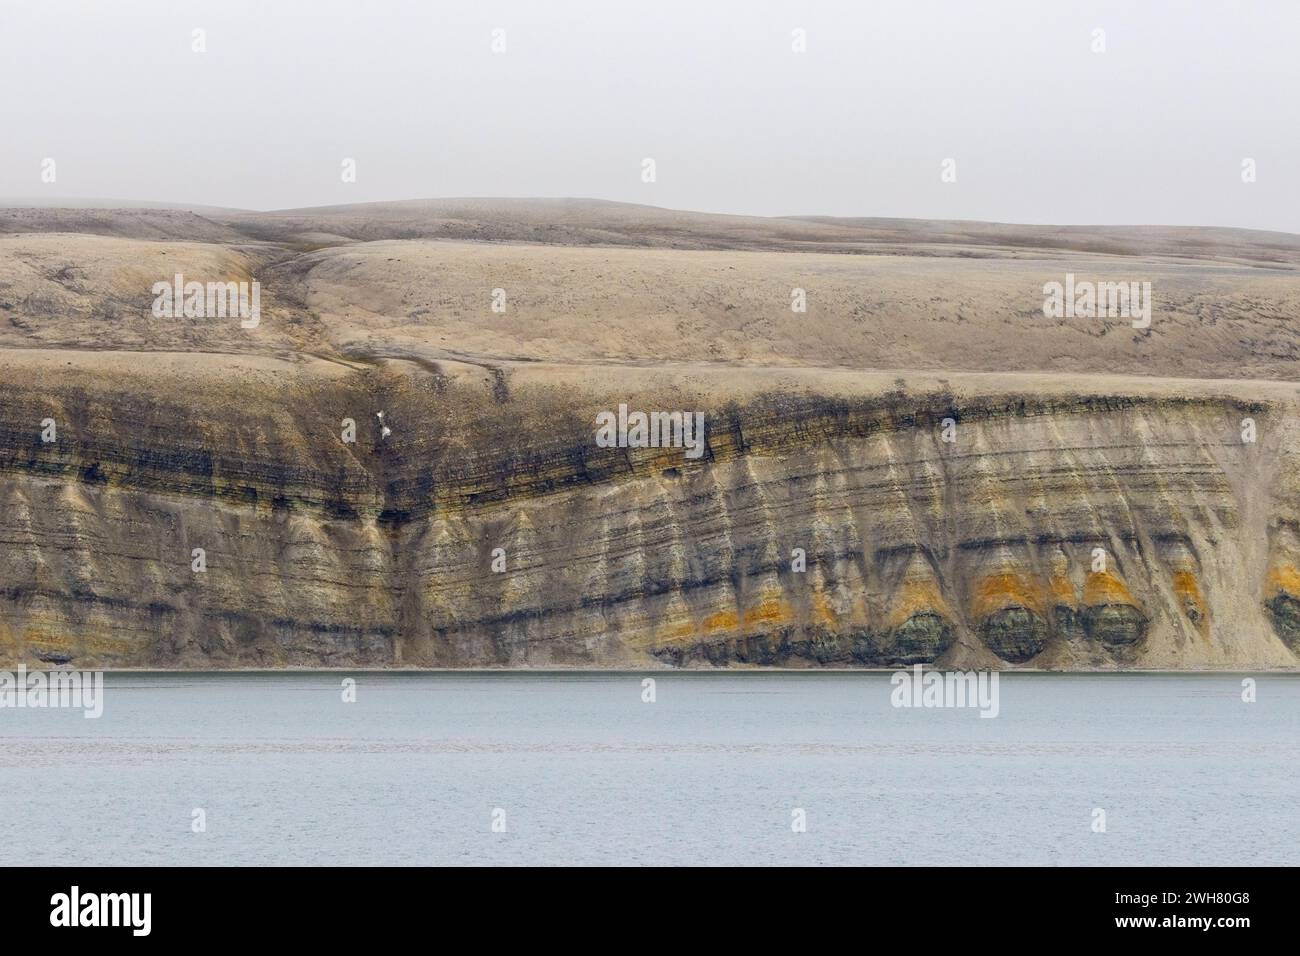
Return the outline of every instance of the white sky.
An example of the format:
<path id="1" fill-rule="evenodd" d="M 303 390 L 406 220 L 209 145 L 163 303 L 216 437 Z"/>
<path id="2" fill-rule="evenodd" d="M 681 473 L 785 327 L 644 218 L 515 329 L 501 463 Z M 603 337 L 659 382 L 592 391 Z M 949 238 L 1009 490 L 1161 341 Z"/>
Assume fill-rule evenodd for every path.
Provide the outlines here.
<path id="1" fill-rule="evenodd" d="M 311 0 L 0 0 L 0 196 L 65 201 L 93 197 L 266 208 L 443 196 L 587 196 L 704 211 L 984 219 L 1022 222 L 1223 225 L 1300 231 L 1300 2 L 1293 0 L 1082 2 L 1078 0 L 928 0 L 772 2 L 768 0 Z M 941 183 L 940 164 L 949 156 L 957 162 L 957 183 Z M 340 182 L 342 158 L 357 159 L 357 183 Z M 807 53 L 791 52 L 791 30 L 807 30 Z M 57 182 L 40 182 L 41 160 L 55 158 Z M 191 52 L 191 30 L 206 29 L 207 53 Z M 642 158 L 657 162 L 658 182 L 641 182 Z M 1256 159 L 1258 182 L 1242 184 L 1241 163 Z M 506 53 L 490 50 L 492 29 L 506 29 Z M 1092 30 L 1105 29 L 1107 52 L 1091 53 Z"/>

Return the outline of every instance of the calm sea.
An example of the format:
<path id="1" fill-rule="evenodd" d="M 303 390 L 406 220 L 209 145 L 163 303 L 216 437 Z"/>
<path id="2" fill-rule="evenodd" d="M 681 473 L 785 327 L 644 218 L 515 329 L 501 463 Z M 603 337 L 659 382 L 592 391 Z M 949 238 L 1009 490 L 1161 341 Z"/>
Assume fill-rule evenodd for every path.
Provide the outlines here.
<path id="1" fill-rule="evenodd" d="M 1147 864 L 1300 864 L 1300 676 L 1258 677 L 1257 702 L 1243 703 L 1241 676 L 1001 676 L 999 716 L 988 720 L 975 711 L 891 707 L 889 674 L 658 673 L 653 704 L 644 702 L 641 674 L 356 674 L 356 702 L 342 701 L 341 674 L 211 675 L 109 674 L 102 718 L 87 721 L 78 710 L 0 710 L 0 843 L 7 864 Z"/>

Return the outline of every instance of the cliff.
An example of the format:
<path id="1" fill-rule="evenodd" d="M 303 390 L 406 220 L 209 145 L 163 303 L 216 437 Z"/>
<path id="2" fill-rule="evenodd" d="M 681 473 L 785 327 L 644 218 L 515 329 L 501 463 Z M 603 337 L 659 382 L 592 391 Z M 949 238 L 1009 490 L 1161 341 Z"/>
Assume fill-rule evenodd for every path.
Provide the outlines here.
<path id="1" fill-rule="evenodd" d="M 329 246 L 307 249 L 264 223 L 215 223 L 204 242 L 112 235 L 97 214 L 91 236 L 61 232 L 0 238 L 0 583 L 0 663 L 67 662 L 80 667 L 483 666 L 892 666 L 926 661 L 954 667 L 1263 669 L 1300 667 L 1300 472 L 1296 461 L 1298 388 L 1283 381 L 1295 363 L 1293 254 L 1238 236 L 1228 262 L 1144 261 L 1111 268 L 1169 274 L 1169 307 L 1146 336 L 1092 319 L 1032 330 L 1057 345 L 1113 336 L 1079 358 L 1006 329 L 1041 322 L 1041 276 L 1079 264 L 1051 249 L 1027 266 L 1023 247 L 983 249 L 993 264 L 957 263 L 936 296 L 973 296 L 987 283 L 993 314 L 955 323 L 948 305 L 915 299 L 914 260 L 789 251 L 657 252 L 688 257 L 677 269 L 627 250 L 443 243 L 353 238 L 328 221 Z M 181 322 L 148 318 L 148 279 L 179 261 L 186 270 L 265 279 L 267 316 L 252 332 L 227 319 Z M 597 414 L 618 408 L 704 412 L 705 451 L 694 459 L 679 448 L 604 448 L 594 440 Z M 857 313 L 821 308 L 812 331 L 773 326 L 795 275 L 821 272 Z M 902 372 L 866 362 L 874 340 L 860 326 L 911 309 L 911 321 L 882 345 L 929 358 Z M 1137 365 L 1145 348 L 1153 375 L 1099 373 L 1108 349 Z M 1201 332 L 1251 363 L 1189 352 Z M 486 308 L 493 277 L 513 298 L 504 318 Z M 760 304 L 769 270 L 789 270 L 770 281 L 782 305 Z M 968 336 L 979 348 L 951 349 L 934 336 Z M 470 315 L 470 286 L 485 297 Z"/>

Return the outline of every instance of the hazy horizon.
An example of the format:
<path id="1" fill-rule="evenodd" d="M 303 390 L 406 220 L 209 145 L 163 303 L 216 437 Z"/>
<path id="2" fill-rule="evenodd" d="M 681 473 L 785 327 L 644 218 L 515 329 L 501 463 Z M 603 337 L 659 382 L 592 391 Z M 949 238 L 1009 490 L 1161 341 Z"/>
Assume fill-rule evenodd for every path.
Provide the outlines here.
<path id="1" fill-rule="evenodd" d="M 1300 75 L 1292 40 L 1300 31 L 1300 6 L 1273 1 L 1226 5 L 1001 2 L 978 7 L 943 1 L 874 8 L 836 1 L 805 7 L 777 2 L 705 5 L 669 0 L 647 8 L 613 8 L 586 0 L 417 3 L 412 0 L 283 0 L 270 9 L 247 0 L 176 5 L 159 0 L 124 0 L 107 8 L 87 0 L 54 0 L 36 8 L 0 11 L 0 68 L 11 91 L 0 163 L 0 195 L 46 205 L 73 205 L 80 198 L 263 211 L 435 197 L 589 197 L 680 210 L 740 215 L 896 218 L 1032 224 L 1212 226 L 1300 233 L 1300 128 L 1287 120 Z M 355 161 L 355 181 L 343 182 L 342 164 Z M 646 158 L 655 161 L 655 180 L 642 181 Z M 41 179 L 47 159 L 54 162 L 54 182 Z M 1247 160 L 1254 163 L 1255 182 L 1242 181 Z M 949 159 L 956 181 L 941 178 Z"/>

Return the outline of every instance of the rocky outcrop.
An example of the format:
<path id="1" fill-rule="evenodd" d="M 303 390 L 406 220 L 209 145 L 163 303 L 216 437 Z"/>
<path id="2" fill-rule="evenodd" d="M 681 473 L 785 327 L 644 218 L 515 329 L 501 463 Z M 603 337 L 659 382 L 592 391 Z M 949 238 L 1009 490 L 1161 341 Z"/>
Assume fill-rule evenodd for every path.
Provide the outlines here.
<path id="1" fill-rule="evenodd" d="M 57 385 L 25 365 L 0 401 L 0 658 L 31 663 L 57 655 L 77 666 L 894 666 L 933 662 L 961 667 L 1296 667 L 1300 600 L 1288 524 L 1300 501 L 1287 483 L 1290 409 L 1229 397 L 968 394 L 948 388 L 852 395 L 761 393 L 723 402 L 682 390 L 618 396 L 483 375 L 469 380 L 400 363 L 325 372 L 251 361 L 238 377 L 178 368 L 176 382 L 65 367 Z M 707 453 L 692 461 L 679 449 L 602 449 L 593 441 L 595 412 L 627 400 L 649 407 L 706 409 Z M 1260 442 L 1241 443 L 1240 419 L 1256 419 Z M 356 443 L 341 440 L 345 418 L 357 423 Z M 57 423 L 57 441 L 41 441 L 46 420 Z"/>

